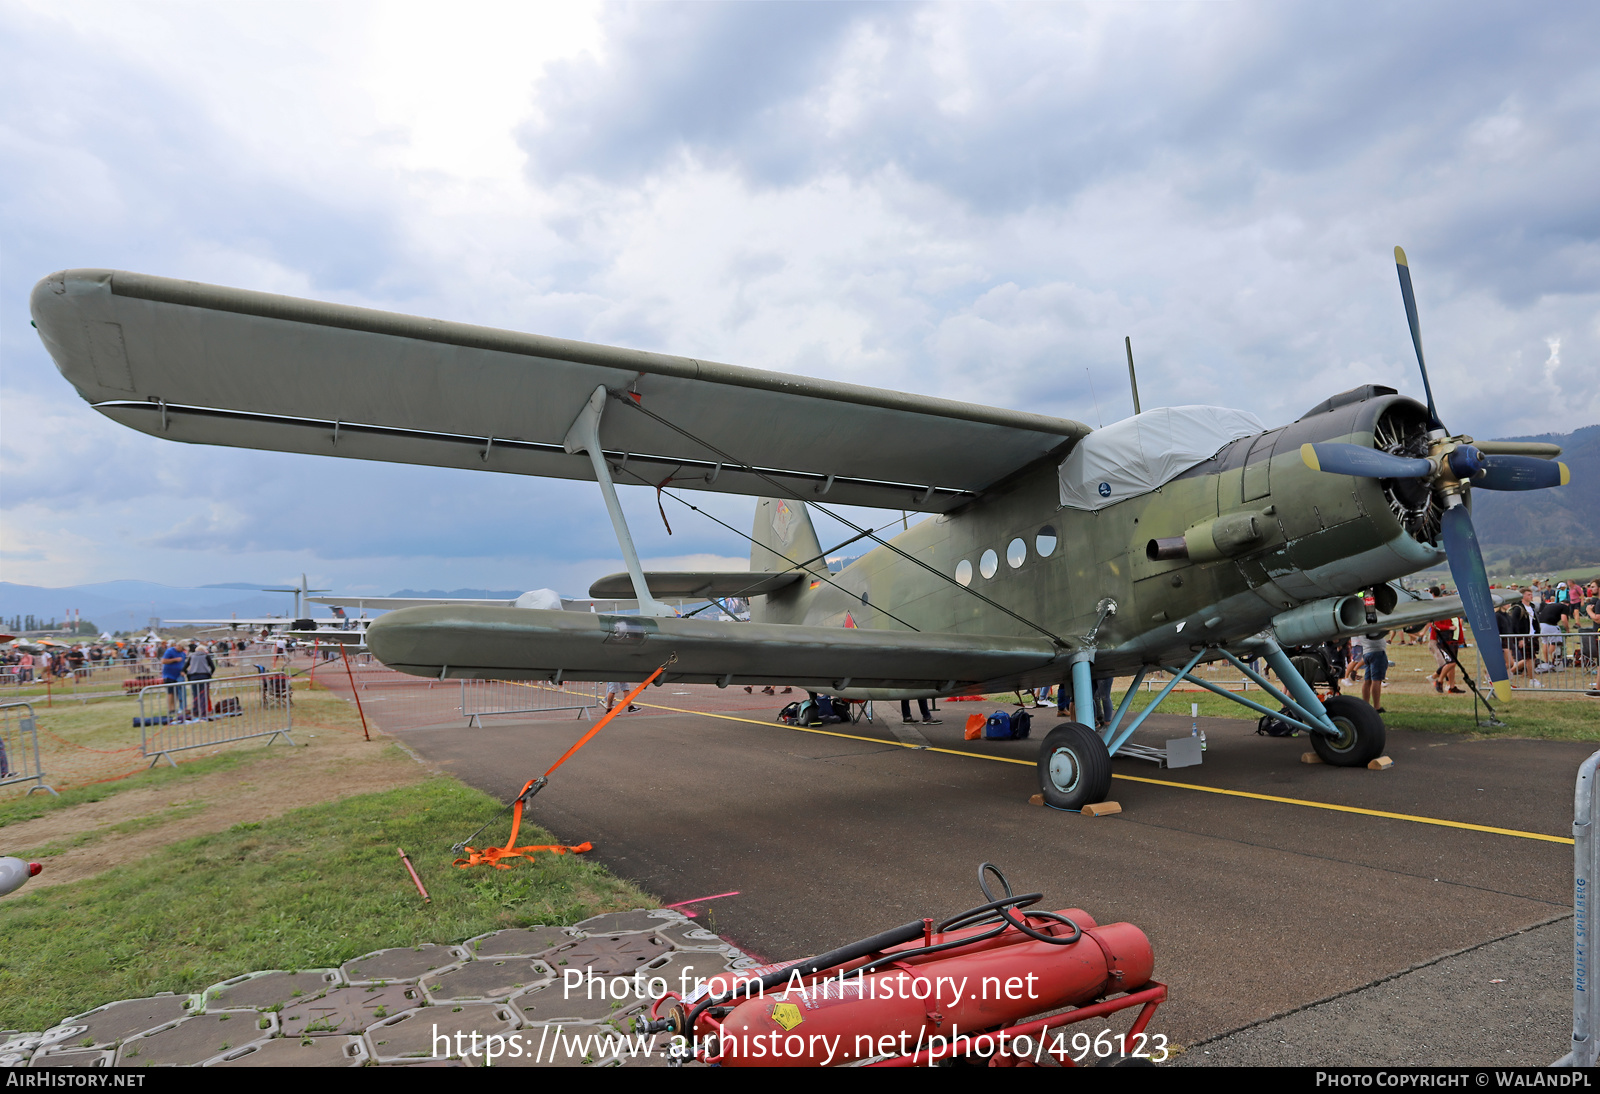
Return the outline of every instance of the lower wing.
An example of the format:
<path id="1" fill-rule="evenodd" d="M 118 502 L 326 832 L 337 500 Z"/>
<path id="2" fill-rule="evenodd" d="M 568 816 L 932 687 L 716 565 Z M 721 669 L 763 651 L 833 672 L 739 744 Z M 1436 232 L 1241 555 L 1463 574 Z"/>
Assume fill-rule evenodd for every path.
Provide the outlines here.
<path id="1" fill-rule="evenodd" d="M 997 636 L 833 628 L 479 607 L 419 607 L 388 613 L 369 625 L 366 641 L 374 654 L 390 667 L 419 676 L 504 679 L 639 680 L 668 663 L 663 680 L 723 684 L 786 684 L 846 694 L 892 691 L 946 694 L 983 690 L 985 685 L 1050 666 L 1060 658 L 1057 649 L 1046 640 Z"/>

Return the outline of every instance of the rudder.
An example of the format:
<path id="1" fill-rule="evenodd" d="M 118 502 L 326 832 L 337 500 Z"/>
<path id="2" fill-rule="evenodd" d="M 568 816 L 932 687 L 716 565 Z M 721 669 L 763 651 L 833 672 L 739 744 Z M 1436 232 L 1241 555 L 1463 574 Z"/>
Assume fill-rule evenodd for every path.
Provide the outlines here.
<path id="1" fill-rule="evenodd" d="M 754 572 L 777 572 L 792 569 L 796 564 L 810 563 L 814 566 L 824 565 L 818 558 L 821 553 L 820 543 L 807 509 L 803 502 L 782 499 L 760 498 L 756 507 L 749 568 Z"/>

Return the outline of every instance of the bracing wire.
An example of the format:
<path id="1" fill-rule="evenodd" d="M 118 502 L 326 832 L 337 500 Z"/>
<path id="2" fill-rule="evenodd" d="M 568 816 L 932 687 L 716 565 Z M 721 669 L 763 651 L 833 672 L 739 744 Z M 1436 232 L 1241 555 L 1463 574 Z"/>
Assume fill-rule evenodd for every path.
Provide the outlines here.
<path id="1" fill-rule="evenodd" d="M 689 440 L 720 456 L 726 465 L 737 468 L 760 479 L 782 495 L 805 504 L 813 505 L 821 512 L 872 540 L 893 553 L 973 596 L 1048 638 L 1059 647 L 1068 648 L 1071 644 L 1040 624 L 1001 604 L 969 585 L 963 585 L 953 577 L 880 538 L 877 534 L 814 501 L 809 501 L 753 465 L 736 458 L 630 398 L 612 395 L 618 402 L 637 410 Z"/>

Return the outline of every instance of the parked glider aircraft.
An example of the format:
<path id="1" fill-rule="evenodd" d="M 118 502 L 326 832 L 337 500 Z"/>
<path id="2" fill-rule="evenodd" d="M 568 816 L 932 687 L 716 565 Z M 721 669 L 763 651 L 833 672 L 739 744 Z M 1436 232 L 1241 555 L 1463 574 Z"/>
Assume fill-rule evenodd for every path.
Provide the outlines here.
<path id="1" fill-rule="evenodd" d="M 633 589 L 638 616 L 481 606 L 412 607 L 383 615 L 367 632 L 371 650 L 388 665 L 421 676 L 529 679 L 638 679 L 667 662 L 666 680 L 797 685 L 861 698 L 955 695 L 1070 681 L 1080 714 L 1092 710 L 1092 679 L 1167 669 L 1177 683 L 1203 662 L 1225 658 L 1263 686 L 1330 764 L 1363 765 L 1382 750 L 1385 726 L 1371 707 L 1348 695 L 1321 702 L 1280 648 L 1464 611 L 1481 649 L 1498 649 L 1490 592 L 1467 507 L 1470 489 L 1537 489 L 1568 480 L 1554 445 L 1475 443 L 1442 427 L 1429 390 L 1409 272 L 1397 247 L 1402 291 L 1428 397 L 1425 405 L 1373 384 L 1327 398 L 1294 422 L 1271 430 L 1247 413 L 1205 406 L 1155 409 L 1097 431 L 1071 420 L 713 363 L 109 270 L 74 270 L 47 276 L 32 293 L 34 323 L 60 370 L 94 408 L 129 427 L 174 440 L 598 481 L 629 572 L 590 590 L 599 597 Z M 612 480 L 758 496 L 749 574 L 644 574 Z M 1037 771 L 1046 800 L 1068 808 L 1104 799 L 1111 760 L 1145 716 L 1129 717 L 1132 687 L 1103 736 L 1078 723 L 1059 725 L 1044 739 Z M 806 508 L 836 503 L 935 514 L 889 541 L 865 532 L 878 546 L 838 574 L 830 574 Z M 1397 611 L 1390 581 L 1448 558 L 1463 601 Z M 751 623 L 677 618 L 655 598 L 665 594 L 751 597 Z M 1240 657 L 1263 656 L 1289 694 L 1253 672 Z M 1504 664 L 1491 656 L 1487 668 L 1502 699 L 1509 693 Z M 1361 593 L 1371 589 L 1383 616 L 1368 616 Z"/>

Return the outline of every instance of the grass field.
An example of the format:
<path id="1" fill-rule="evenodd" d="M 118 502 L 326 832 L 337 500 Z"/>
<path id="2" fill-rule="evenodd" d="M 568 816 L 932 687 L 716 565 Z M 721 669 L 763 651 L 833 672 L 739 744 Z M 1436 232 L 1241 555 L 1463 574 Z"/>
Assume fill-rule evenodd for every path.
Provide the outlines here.
<path id="1" fill-rule="evenodd" d="M 305 808 L 171 844 L 148 857 L 80 882 L 8 898 L 0 908 L 0 1028 L 43 1029 L 67 1016 L 113 1000 L 169 991 L 188 994 L 248 970 L 330 967 L 377 948 L 457 941 L 497 928 L 542 923 L 568 923 L 607 910 L 655 905 L 647 895 L 578 856 L 542 856 L 507 870 L 454 868 L 448 845 L 494 815 L 500 803 L 442 775 L 417 785 Z M 425 906 L 398 859 L 397 846 L 405 847 L 434 900 Z M 548 833 L 524 825 L 519 843 L 553 843 Z M 486 835 L 504 837 L 504 824 Z"/>
<path id="2" fill-rule="evenodd" d="M 377 948 L 457 941 L 500 927 L 571 922 L 609 910 L 655 905 L 651 897 L 579 856 L 542 855 L 506 870 L 454 868 L 450 846 L 500 811 L 501 804 L 449 777 L 431 774 L 386 737 L 365 742 L 353 708 L 329 692 L 296 692 L 296 747 L 240 742 L 171 767 L 63 790 L 61 797 L 11 795 L 0 801 L 0 854 L 24 853 L 44 863 L 45 872 L 0 906 L 0 1028 L 41 1029 L 105 1002 L 163 992 L 191 993 L 246 971 L 329 967 Z M 126 747 L 133 731 L 124 701 L 41 709 L 40 724 L 58 739 L 57 749 Z M 396 852 L 405 846 L 433 899 L 424 906 Z M 556 843 L 548 832 L 524 825 L 519 844 Z M 505 839 L 510 821 L 505 817 L 485 831 L 479 845 Z"/>

